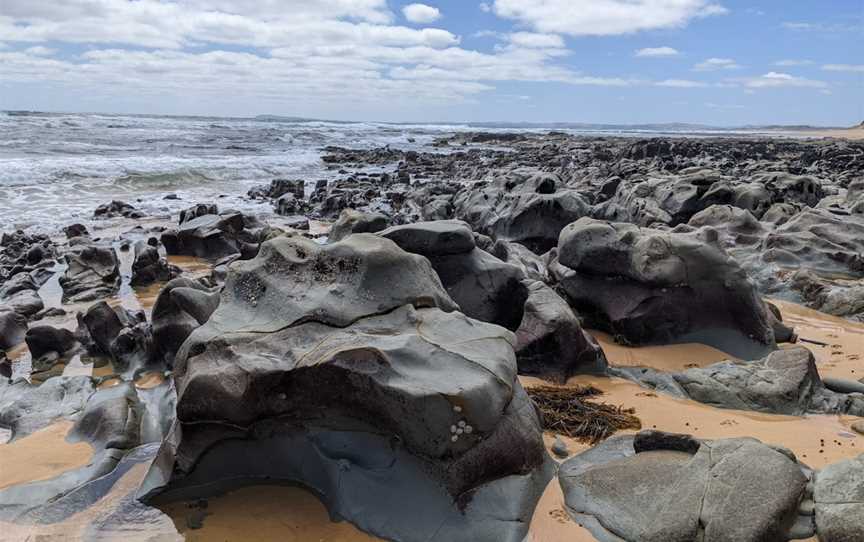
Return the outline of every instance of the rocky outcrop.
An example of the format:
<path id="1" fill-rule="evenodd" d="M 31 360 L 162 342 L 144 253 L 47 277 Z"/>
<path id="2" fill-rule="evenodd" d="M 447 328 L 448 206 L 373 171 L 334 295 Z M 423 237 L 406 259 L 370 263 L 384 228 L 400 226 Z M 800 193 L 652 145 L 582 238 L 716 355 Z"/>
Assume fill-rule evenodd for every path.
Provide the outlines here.
<path id="1" fill-rule="evenodd" d="M 562 464 L 559 473 L 567 510 L 579 524 L 587 528 L 600 541 L 657 542 L 702 540 L 706 542 L 788 540 L 798 518 L 799 503 L 806 494 L 807 476 L 790 451 L 773 448 L 754 439 L 733 439 L 702 441 L 684 438 L 658 438 L 656 433 L 648 432 L 633 436 L 614 437 Z M 809 532 L 796 534 L 814 535 L 810 527 Z"/>
<path id="2" fill-rule="evenodd" d="M 115 200 L 97 207 L 93 215 L 94 218 L 111 218 L 122 217 L 134 219 L 142 218 L 146 215 L 129 204 L 122 201 Z"/>
<path id="3" fill-rule="evenodd" d="M 476 247 L 474 235 L 466 223 L 459 221 L 433 221 L 396 226 L 383 231 L 378 235 L 392 240 L 404 250 L 424 256 L 429 259 L 451 298 L 457 302 L 462 312 L 471 318 L 500 325 L 514 331 L 518 328 L 522 319 L 523 307 L 528 295 L 526 287 L 522 282 L 525 277 L 519 268 L 501 261 L 487 252 Z"/>
<path id="4" fill-rule="evenodd" d="M 589 202 L 581 193 L 567 187 L 561 178 L 547 174 L 537 174 L 530 176 L 515 174 L 496 180 L 486 186 L 475 186 L 458 193 L 454 199 L 455 215 L 468 223 L 479 232 L 489 235 L 494 239 L 520 243 L 538 254 L 545 252 L 556 245 L 560 231 L 568 224 L 590 213 Z"/>
<path id="5" fill-rule="evenodd" d="M 701 368 L 692 368 L 680 373 L 663 373 L 649 368 L 612 368 L 614 374 L 635 380 L 645 386 L 721 408 L 767 412 L 776 414 L 801 415 L 808 413 L 830 413 L 864 415 L 864 393 L 837 393 L 826 388 L 821 379 L 812 353 L 802 346 L 774 351 L 763 359 L 743 363 L 730 361 L 714 364 Z"/>
<path id="6" fill-rule="evenodd" d="M 112 307 L 103 301 L 92 306 L 79 319 L 79 329 L 76 334 L 86 343 L 91 353 L 110 357 L 116 371 L 129 377 L 148 366 L 150 361 L 154 356 L 153 338 L 151 328 L 143 312 L 133 312 L 120 307 Z"/>
<path id="7" fill-rule="evenodd" d="M 175 356 L 180 347 L 193 331 L 205 323 L 219 305 L 219 293 L 208 288 L 198 282 L 183 278 L 178 278 L 167 283 L 160 292 L 153 307 L 151 316 L 153 339 L 153 359 L 173 368 Z"/>
<path id="8" fill-rule="evenodd" d="M 183 224 L 201 216 L 210 215 L 219 215 L 218 207 L 215 203 L 211 204 L 205 204 L 197 204 L 181 211 L 179 215 L 179 224 Z"/>
<path id="9" fill-rule="evenodd" d="M 160 449 L 141 491 L 143 498 L 202 495 L 235 480 L 260 478 L 306 485 L 318 494 L 330 512 L 377 536 L 400 541 L 523 540 L 534 506 L 551 474 L 536 413 L 517 380 L 512 334 L 502 328 L 472 320 L 458 312 L 426 259 L 403 251 L 391 241 L 371 234 L 355 234 L 341 242 L 322 245 L 300 238 L 281 237 L 265 242 L 257 258 L 232 264 L 218 309 L 182 346 L 175 365 L 178 422 Z"/>
<path id="10" fill-rule="evenodd" d="M 567 303 L 552 288 L 541 282 L 528 280 L 526 284 L 528 295 L 524 308 L 522 320 L 516 332 L 516 349 L 518 365 L 520 374 L 533 375 L 564 381 L 569 377 L 578 373 L 606 373 L 607 363 L 604 353 L 593 337 L 583 330 L 579 320 Z"/>
<path id="11" fill-rule="evenodd" d="M 83 244 L 72 247 L 65 255 L 67 268 L 59 280 L 61 286 L 63 290 L 63 300 L 68 303 L 98 300 L 115 294 L 119 289 L 121 280 L 120 275 L 118 258 L 113 248 L 92 244 Z"/>
<path id="12" fill-rule="evenodd" d="M 157 247 L 143 241 L 138 241 L 134 246 L 135 254 L 132 269 L 131 285 L 136 286 L 142 286 L 151 284 L 155 282 L 166 282 L 180 275 L 182 271 L 179 267 L 169 264 L 167 260 L 160 255 Z"/>
<path id="13" fill-rule="evenodd" d="M 380 213 L 365 213 L 350 209 L 346 209 L 341 212 L 339 217 L 333 225 L 328 238 L 332 242 L 339 241 L 355 233 L 374 233 L 385 229 L 389 226 L 390 220 L 387 216 Z"/>
<path id="14" fill-rule="evenodd" d="M 27 318 L 11 310 L 0 310 L 0 351 L 7 350 L 12 348 L 22 343 L 28 328 Z"/>
<path id="15" fill-rule="evenodd" d="M 864 454 L 858 457 L 827 466 L 816 474 L 814 494 L 816 531 L 821 542 L 850 542 L 864 539 Z"/>
<path id="16" fill-rule="evenodd" d="M 775 338 L 766 307 L 744 270 L 717 245 L 717 233 L 709 228 L 688 233 L 675 233 L 583 218 L 563 230 L 559 241 L 556 264 L 552 266 L 553 272 L 575 309 L 593 325 L 630 344 L 681 342 L 702 342 L 742 358 L 753 359 L 775 349 Z"/>
<path id="17" fill-rule="evenodd" d="M 237 212 L 227 212 L 220 215 L 206 214 L 182 223 L 178 229 L 167 231 L 160 237 L 168 255 L 185 255 L 215 259 L 239 253 L 246 258 L 254 257 L 259 245 L 269 234 L 270 230 L 255 219 Z"/>

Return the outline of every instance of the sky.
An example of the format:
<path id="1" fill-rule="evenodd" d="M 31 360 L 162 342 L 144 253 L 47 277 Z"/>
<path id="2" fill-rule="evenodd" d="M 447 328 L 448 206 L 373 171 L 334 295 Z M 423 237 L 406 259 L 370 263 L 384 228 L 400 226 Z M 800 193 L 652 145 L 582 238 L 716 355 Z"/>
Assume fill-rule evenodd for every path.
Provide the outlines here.
<path id="1" fill-rule="evenodd" d="M 422 3 L 383 0 L 0 0 L 0 110 L 243 116 L 267 114 L 329 119 L 422 122 L 496 121 L 616 123 L 623 124 L 682 122 L 729 126 L 775 124 L 852 125 L 864 121 L 864 0 L 429 0 Z"/>

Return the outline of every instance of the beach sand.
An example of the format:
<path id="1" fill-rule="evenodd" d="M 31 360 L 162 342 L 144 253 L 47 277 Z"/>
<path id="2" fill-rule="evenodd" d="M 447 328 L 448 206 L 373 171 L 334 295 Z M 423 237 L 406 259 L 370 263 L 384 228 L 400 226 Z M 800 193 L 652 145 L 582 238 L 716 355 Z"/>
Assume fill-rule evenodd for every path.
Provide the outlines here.
<path id="1" fill-rule="evenodd" d="M 806 137 L 823 138 L 833 138 L 855 140 L 860 140 L 864 139 L 864 126 L 858 126 L 853 128 L 845 129 L 817 130 L 797 132 L 795 134 Z"/>
<path id="2" fill-rule="evenodd" d="M 88 443 L 70 443 L 66 441 L 66 436 L 74 424 L 70 421 L 63 420 L 55 423 L 39 431 L 10 443 L 0 445 L 0 489 L 15 485 L 49 479 L 62 473 L 89 464 L 93 451 Z"/>

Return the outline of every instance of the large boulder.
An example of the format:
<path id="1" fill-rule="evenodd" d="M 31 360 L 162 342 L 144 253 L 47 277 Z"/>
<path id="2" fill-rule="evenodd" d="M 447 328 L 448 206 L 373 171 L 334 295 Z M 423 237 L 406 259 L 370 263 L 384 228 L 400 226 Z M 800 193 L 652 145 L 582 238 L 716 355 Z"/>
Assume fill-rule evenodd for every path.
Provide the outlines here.
<path id="1" fill-rule="evenodd" d="M 692 368 L 680 373 L 665 373 L 642 367 L 611 369 L 616 375 L 631 379 L 649 387 L 721 408 L 755 411 L 799 416 L 808 413 L 822 413 L 864 415 L 864 393 L 840 393 L 828 389 L 820 378 L 813 355 L 807 348 L 795 347 L 775 351 L 761 359 L 748 362 L 726 361 L 699 368 Z"/>
<path id="2" fill-rule="evenodd" d="M 457 312 L 426 259 L 403 251 L 390 241 L 370 234 L 356 234 L 339 243 L 319 245 L 305 239 L 284 237 L 265 242 L 257 258 L 232 264 L 218 309 L 203 326 L 195 330 L 178 353 L 174 376 L 178 393 L 177 422 L 158 454 L 140 492 L 144 499 L 201 496 L 241 480 L 264 479 L 307 486 L 317 493 L 332 513 L 379 537 L 400 541 L 523 540 L 536 502 L 551 474 L 538 418 L 517 379 L 512 334 L 502 328 L 470 319 Z"/>
<path id="3" fill-rule="evenodd" d="M 807 480 L 803 469 L 789 452 L 777 450 L 754 439 L 743 438 L 699 442 L 684 438 L 658 438 L 657 433 L 647 432 L 635 436 L 614 437 L 562 464 L 559 473 L 567 510 L 577 522 L 587 528 L 601 541 L 649 542 L 689 541 L 720 542 L 731 541 L 750 542 L 787 540 L 798 518 L 799 503 L 805 495 Z"/>
<path id="4" fill-rule="evenodd" d="M 161 241 L 169 255 L 185 255 L 215 259 L 238 253 L 251 258 L 257 252 L 259 244 L 269 234 L 269 229 L 264 227 L 253 218 L 238 212 L 226 212 L 220 215 L 210 214 L 202 215 L 182 223 L 177 229 L 164 232 L 161 237 Z"/>
<path id="5" fill-rule="evenodd" d="M 87 400 L 97 387 L 94 379 L 88 376 L 77 376 L 73 377 L 60 376 L 51 378 L 40 384 L 32 384 L 21 378 L 12 383 L 7 383 L 0 379 L 0 426 L 10 429 L 12 433 L 11 440 L 22 438 L 47 426 L 58 418 L 71 416 L 81 411 Z"/>
<path id="6" fill-rule="evenodd" d="M 160 292 L 153 307 L 151 315 L 153 342 L 153 352 L 154 360 L 164 362 L 169 368 L 173 366 L 175 356 L 180 347 L 193 331 L 205 323 L 219 305 L 219 293 L 207 288 L 199 282 L 184 278 L 177 278 L 167 283 Z"/>
<path id="7" fill-rule="evenodd" d="M 182 271 L 179 267 L 169 264 L 167 260 L 160 255 L 157 247 L 143 241 L 138 241 L 134 246 L 134 260 L 132 266 L 132 275 L 130 283 L 134 286 L 143 286 L 151 284 L 155 282 L 166 282 L 180 275 Z"/>
<path id="8" fill-rule="evenodd" d="M 864 540 L 864 454 L 857 457 L 827 466 L 816 474 L 814 494 L 816 529 L 820 542 L 851 542 Z"/>
<path id="9" fill-rule="evenodd" d="M 567 187 L 561 178 L 555 175 L 542 173 L 526 174 L 514 173 L 486 185 L 463 190 L 454 199 L 455 215 L 471 224 L 474 229 L 495 239 L 520 243 L 538 254 L 545 252 L 556 245 L 559 233 L 568 224 L 590 213 L 589 201 L 583 194 Z"/>
<path id="10" fill-rule="evenodd" d="M 522 320 L 516 333 L 516 349 L 518 365 L 520 374 L 540 376 L 562 381 L 576 373 L 606 373 L 607 361 L 603 352 L 598 343 L 582 329 L 579 319 L 567 303 L 552 288 L 541 282 L 528 280 L 526 284 L 528 292 Z"/>
<path id="11" fill-rule="evenodd" d="M 391 227 L 378 233 L 383 237 L 390 239 L 404 250 L 427 257 L 448 293 L 466 315 L 477 320 L 494 323 L 515 331 L 521 323 L 524 304 L 528 294 L 523 281 L 525 275 L 518 267 L 505 263 L 487 252 L 476 247 L 473 233 L 466 223 L 459 221 L 430 221 Z"/>
<path id="12" fill-rule="evenodd" d="M 688 233 L 676 233 L 584 218 L 563 229 L 559 242 L 556 277 L 578 312 L 596 326 L 631 344 L 682 342 L 699 342 L 713 346 L 740 358 L 755 359 L 776 348 L 771 321 L 766 307 L 744 270 L 717 245 L 717 231 L 707 228 Z"/>
<path id="13" fill-rule="evenodd" d="M 0 310 L 0 351 L 11 349 L 23 342 L 28 326 L 26 317 L 11 310 Z"/>
<path id="14" fill-rule="evenodd" d="M 345 209 L 340 213 L 339 217 L 333 225 L 328 238 L 332 242 L 339 241 L 354 233 L 374 233 L 383 230 L 389 226 L 390 220 L 387 216 L 380 213 L 365 213 L 351 209 Z"/>
<path id="15" fill-rule="evenodd" d="M 80 302 L 97 300 L 114 295 L 119 289 L 121 280 L 117 255 L 113 248 L 91 244 L 74 246 L 65 256 L 67 268 L 59 280 L 63 293 L 63 302 Z"/>
<path id="16" fill-rule="evenodd" d="M 144 213 L 136 209 L 131 205 L 125 202 L 117 200 L 110 201 L 111 202 L 98 206 L 93 213 L 93 218 L 111 218 L 122 217 L 136 219 L 145 217 Z"/>
<path id="17" fill-rule="evenodd" d="M 763 259 L 783 267 L 797 270 L 805 269 L 824 274 L 841 274 L 859 278 L 864 276 L 864 219 L 861 215 L 839 216 L 823 209 L 806 209 L 769 233 L 763 243 Z"/>
<path id="18" fill-rule="evenodd" d="M 35 359 L 40 358 L 49 353 L 55 353 L 60 356 L 72 350 L 77 346 L 77 342 L 72 332 L 66 329 L 45 325 L 31 327 L 27 332 L 25 339 L 32 358 Z"/>

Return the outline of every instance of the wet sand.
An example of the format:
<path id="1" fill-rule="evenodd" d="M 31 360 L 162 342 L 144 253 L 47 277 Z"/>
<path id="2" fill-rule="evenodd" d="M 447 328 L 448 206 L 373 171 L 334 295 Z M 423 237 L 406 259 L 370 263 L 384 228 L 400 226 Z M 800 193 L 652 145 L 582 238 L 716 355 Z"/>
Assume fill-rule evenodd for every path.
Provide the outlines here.
<path id="1" fill-rule="evenodd" d="M 709 346 L 697 343 L 685 343 L 668 345 L 646 346 L 636 348 L 623 346 L 614 342 L 610 334 L 594 330 L 587 330 L 591 335 L 595 337 L 600 344 L 610 364 L 617 366 L 635 366 L 648 367 L 667 372 L 680 372 L 692 367 L 701 367 L 732 358 L 726 353 Z"/>
<path id="2" fill-rule="evenodd" d="M 0 489 L 14 485 L 49 479 L 62 473 L 89 464 L 93 451 L 90 445 L 86 443 L 71 444 L 64 439 L 74 424 L 70 421 L 63 420 L 9 444 L 0 444 Z"/>
<path id="3" fill-rule="evenodd" d="M 178 531 L 189 541 L 217 541 L 250 540 L 252 532 L 257 542 L 315 542 L 319 541 L 364 542 L 381 540 L 364 533 L 347 522 L 332 523 L 325 507 L 310 491 L 297 487 L 275 486 L 249 486 L 208 500 L 206 510 L 189 503 L 174 503 L 161 507 L 173 520 Z M 188 525 L 197 521 L 202 521 L 200 529 L 190 529 Z"/>
<path id="4" fill-rule="evenodd" d="M 858 380 L 864 377 L 864 324 L 825 314 L 790 302 L 771 300 L 780 310 L 786 324 L 794 326 L 799 337 L 826 343 L 827 346 L 823 346 L 801 342 L 800 344 L 806 347 L 814 353 L 820 376 Z"/>

